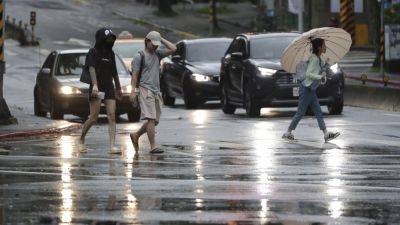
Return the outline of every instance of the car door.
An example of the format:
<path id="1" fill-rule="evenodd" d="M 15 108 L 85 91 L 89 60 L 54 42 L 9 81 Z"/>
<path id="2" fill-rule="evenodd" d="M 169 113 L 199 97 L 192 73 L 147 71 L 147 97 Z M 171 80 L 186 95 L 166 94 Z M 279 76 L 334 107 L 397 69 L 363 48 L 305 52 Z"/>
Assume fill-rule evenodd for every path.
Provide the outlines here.
<path id="1" fill-rule="evenodd" d="M 169 72 L 168 76 L 170 76 L 168 79 L 169 85 L 172 90 L 176 95 L 180 95 L 180 97 L 183 93 L 183 90 L 182 83 L 185 70 L 185 59 L 186 45 L 183 43 L 185 42 L 181 42 L 177 44 L 177 50 L 172 56 L 172 63 Z"/>
<path id="2" fill-rule="evenodd" d="M 51 89 L 50 82 L 51 84 L 52 74 L 54 70 L 54 66 L 56 58 L 56 52 L 52 52 L 47 58 L 38 74 L 37 81 L 37 88 L 39 100 L 41 105 L 48 109 L 49 109 L 49 105 L 50 101 L 49 100 Z M 44 69 L 50 69 L 50 74 L 47 74 L 43 73 Z"/>
<path id="3" fill-rule="evenodd" d="M 232 95 L 235 100 L 240 101 L 242 100 L 242 89 L 243 79 L 244 65 L 243 61 L 246 56 L 246 50 L 247 48 L 246 41 L 244 37 L 238 37 L 235 41 L 232 53 L 231 54 L 231 60 L 229 70 L 230 77 L 231 81 L 231 85 Z"/>

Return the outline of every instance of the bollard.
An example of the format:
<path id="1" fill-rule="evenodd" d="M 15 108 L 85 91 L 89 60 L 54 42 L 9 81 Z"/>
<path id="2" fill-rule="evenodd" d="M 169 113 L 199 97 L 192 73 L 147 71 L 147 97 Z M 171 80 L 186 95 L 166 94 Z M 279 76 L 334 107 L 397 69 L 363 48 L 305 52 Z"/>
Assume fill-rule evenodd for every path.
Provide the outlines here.
<path id="1" fill-rule="evenodd" d="M 384 86 L 387 87 L 390 80 L 390 77 L 386 75 L 383 77 Z"/>
<path id="2" fill-rule="evenodd" d="M 361 76 L 361 80 L 364 86 L 366 84 L 367 76 L 366 74 L 362 74 Z"/>

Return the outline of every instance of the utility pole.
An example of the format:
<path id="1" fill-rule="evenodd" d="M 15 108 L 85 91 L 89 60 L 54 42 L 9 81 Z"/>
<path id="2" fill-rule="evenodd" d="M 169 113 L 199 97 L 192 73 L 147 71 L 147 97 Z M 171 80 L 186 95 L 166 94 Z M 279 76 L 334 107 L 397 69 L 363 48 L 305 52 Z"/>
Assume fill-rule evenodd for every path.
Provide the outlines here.
<path id="1" fill-rule="evenodd" d="M 385 46 L 384 41 L 385 36 L 384 23 L 384 0 L 379 0 L 381 1 L 380 20 L 380 74 L 383 80 L 385 78 L 384 73 L 384 50 Z"/>
<path id="2" fill-rule="evenodd" d="M 210 26 L 209 29 L 209 33 L 210 35 L 214 35 L 215 33 L 219 28 L 217 17 L 217 0 L 209 0 L 209 22 Z"/>
<path id="3" fill-rule="evenodd" d="M 340 22 L 341 28 L 342 28 L 348 32 L 351 36 L 353 42 L 352 45 L 354 45 L 355 35 L 355 23 L 354 4 L 354 0 L 340 0 Z"/>
<path id="4" fill-rule="evenodd" d="M 298 31 L 301 33 L 305 32 L 304 31 L 304 20 L 303 16 L 304 4 L 304 0 L 299 0 L 298 18 Z"/>
<path id="5" fill-rule="evenodd" d="M 12 117 L 12 116 L 9 109 L 7 104 L 3 96 L 3 87 L 5 70 L 4 51 L 4 43 L 5 37 L 4 33 L 5 24 L 4 20 L 5 4 L 5 0 L 0 0 L 0 124 L 3 125 L 16 123 L 16 119 Z"/>

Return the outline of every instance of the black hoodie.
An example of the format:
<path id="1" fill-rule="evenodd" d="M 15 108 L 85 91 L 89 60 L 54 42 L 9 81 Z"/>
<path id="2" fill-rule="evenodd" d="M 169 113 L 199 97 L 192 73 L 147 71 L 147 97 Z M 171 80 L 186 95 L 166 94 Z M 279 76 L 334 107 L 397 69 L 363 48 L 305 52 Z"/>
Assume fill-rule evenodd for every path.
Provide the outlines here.
<path id="1" fill-rule="evenodd" d="M 90 49 L 87 55 L 86 62 L 86 67 L 95 67 L 96 75 L 99 91 L 104 92 L 114 91 L 114 87 L 113 80 L 117 89 L 120 91 L 121 87 L 119 82 L 115 59 L 115 55 L 112 48 L 116 39 L 116 35 L 110 29 L 106 28 L 102 28 L 97 31 L 95 36 L 96 40 L 94 47 Z"/>

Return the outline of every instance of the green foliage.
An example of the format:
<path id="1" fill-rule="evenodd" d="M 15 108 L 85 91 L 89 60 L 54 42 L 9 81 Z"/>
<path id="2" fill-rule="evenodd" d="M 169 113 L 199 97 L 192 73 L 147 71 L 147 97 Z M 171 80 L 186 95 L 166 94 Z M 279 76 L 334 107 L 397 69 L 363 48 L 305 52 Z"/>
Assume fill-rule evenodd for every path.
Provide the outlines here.
<path id="1" fill-rule="evenodd" d="M 385 23 L 394 24 L 400 24 L 400 4 L 393 4 L 391 8 L 385 9 Z"/>
<path id="2" fill-rule="evenodd" d="M 221 4 L 221 6 L 217 7 L 217 14 L 226 14 L 233 13 L 236 11 L 232 9 L 225 5 Z M 209 10 L 210 10 L 208 6 L 207 6 L 200 8 L 196 9 L 196 12 L 203 14 L 209 14 Z"/>

